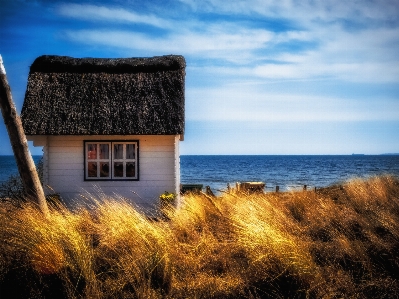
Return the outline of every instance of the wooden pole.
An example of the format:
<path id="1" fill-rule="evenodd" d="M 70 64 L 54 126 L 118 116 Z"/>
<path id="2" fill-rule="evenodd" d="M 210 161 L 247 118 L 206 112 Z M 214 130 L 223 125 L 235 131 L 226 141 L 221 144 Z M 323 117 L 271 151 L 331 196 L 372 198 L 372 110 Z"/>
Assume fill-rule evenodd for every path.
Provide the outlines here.
<path id="1" fill-rule="evenodd" d="M 38 205 L 41 211 L 46 215 L 48 215 L 48 208 L 42 186 L 34 163 L 28 147 L 26 136 L 23 129 L 21 120 L 17 113 L 12 97 L 11 90 L 7 80 L 6 74 L 1 55 L 0 56 L 0 105 L 3 117 L 8 133 L 14 154 L 25 192 L 28 198 L 35 201 Z"/>

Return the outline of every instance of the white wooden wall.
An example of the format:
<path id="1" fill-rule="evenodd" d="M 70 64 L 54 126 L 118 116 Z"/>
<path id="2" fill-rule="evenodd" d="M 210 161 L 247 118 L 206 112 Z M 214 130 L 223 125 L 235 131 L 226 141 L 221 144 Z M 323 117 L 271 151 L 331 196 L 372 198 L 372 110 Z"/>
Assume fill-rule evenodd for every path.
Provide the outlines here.
<path id="1" fill-rule="evenodd" d="M 180 187 L 179 135 L 173 136 L 138 135 L 136 136 L 28 136 L 28 140 L 33 140 L 35 146 L 43 146 L 44 182 L 46 193 L 59 193 L 64 201 L 69 205 L 73 206 L 77 203 L 83 203 L 89 198 L 101 199 L 107 197 L 119 198 L 123 197 L 134 202 L 134 203 L 147 210 L 158 204 L 160 194 L 166 191 L 178 194 Z M 84 181 L 84 140 L 139 140 L 139 181 Z"/>

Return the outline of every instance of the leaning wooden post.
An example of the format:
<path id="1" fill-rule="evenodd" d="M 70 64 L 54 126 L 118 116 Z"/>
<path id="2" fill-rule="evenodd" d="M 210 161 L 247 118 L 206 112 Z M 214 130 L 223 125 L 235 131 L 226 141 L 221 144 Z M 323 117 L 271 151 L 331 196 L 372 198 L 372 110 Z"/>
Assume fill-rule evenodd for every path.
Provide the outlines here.
<path id="1" fill-rule="evenodd" d="M 21 120 L 17 113 L 12 97 L 11 90 L 8 83 L 1 55 L 0 56 L 0 105 L 3 117 L 8 133 L 23 185 L 26 195 L 37 203 L 41 211 L 46 215 L 48 215 L 48 208 L 42 186 L 34 163 L 28 147 L 26 136 L 23 129 Z"/>

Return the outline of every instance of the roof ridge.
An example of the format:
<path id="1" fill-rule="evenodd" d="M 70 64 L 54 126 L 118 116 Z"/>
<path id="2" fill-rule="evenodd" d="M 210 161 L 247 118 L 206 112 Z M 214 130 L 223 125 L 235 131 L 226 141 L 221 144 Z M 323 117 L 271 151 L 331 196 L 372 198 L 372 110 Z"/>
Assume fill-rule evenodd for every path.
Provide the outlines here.
<path id="1" fill-rule="evenodd" d="M 35 59 L 30 68 L 30 73 L 38 72 L 45 73 L 127 73 L 138 73 L 143 72 L 148 73 L 152 72 L 165 71 L 184 69 L 186 65 L 184 57 L 180 55 L 169 55 L 149 57 L 133 58 L 75 58 L 67 56 L 43 55 Z"/>

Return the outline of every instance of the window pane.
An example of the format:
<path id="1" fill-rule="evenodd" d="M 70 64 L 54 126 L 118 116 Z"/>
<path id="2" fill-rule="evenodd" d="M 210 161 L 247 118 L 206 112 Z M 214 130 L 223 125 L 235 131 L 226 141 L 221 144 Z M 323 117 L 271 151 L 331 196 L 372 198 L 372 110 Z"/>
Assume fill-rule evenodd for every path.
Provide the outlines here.
<path id="1" fill-rule="evenodd" d="M 135 159 L 135 144 L 127 144 L 126 147 L 126 159 Z"/>
<path id="2" fill-rule="evenodd" d="M 123 177 L 123 163 L 121 162 L 115 162 L 114 165 L 114 177 Z"/>
<path id="3" fill-rule="evenodd" d="M 97 163 L 95 162 L 88 162 L 88 177 L 97 177 Z"/>
<path id="4" fill-rule="evenodd" d="M 123 159 L 123 144 L 114 144 L 114 159 Z"/>
<path id="5" fill-rule="evenodd" d="M 109 163 L 107 162 L 104 162 L 100 163 L 100 177 L 109 177 Z"/>
<path id="6" fill-rule="evenodd" d="M 135 171 L 135 162 L 128 162 L 126 165 L 126 177 L 134 177 L 136 176 Z"/>
<path id="7" fill-rule="evenodd" d="M 99 159 L 109 159 L 109 145 L 107 144 L 100 144 L 99 147 Z"/>
<path id="8" fill-rule="evenodd" d="M 97 157 L 97 144 L 88 144 L 87 147 L 88 153 L 87 151 L 88 155 L 88 159 L 96 159 Z"/>

